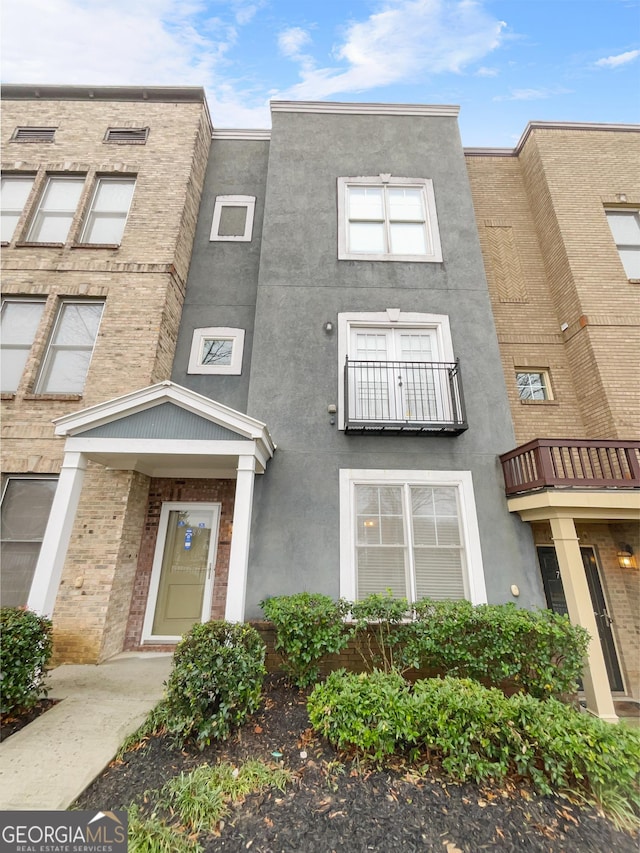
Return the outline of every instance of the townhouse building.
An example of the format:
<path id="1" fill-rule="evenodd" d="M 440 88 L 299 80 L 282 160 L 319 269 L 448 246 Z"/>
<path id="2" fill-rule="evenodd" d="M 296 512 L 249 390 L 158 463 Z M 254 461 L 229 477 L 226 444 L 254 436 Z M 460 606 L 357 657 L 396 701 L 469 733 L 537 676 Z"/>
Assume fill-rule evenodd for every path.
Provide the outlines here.
<path id="1" fill-rule="evenodd" d="M 147 484 L 136 470 L 117 470 L 65 450 L 65 441 L 54 433 L 53 420 L 170 376 L 212 127 L 202 89 L 118 88 L 7 85 L 2 88 L 2 531 L 2 604 L 28 606 L 54 615 L 57 659 L 65 660 L 100 660 L 122 649 L 142 526 Z M 73 511 L 51 514 L 49 532 L 44 535 L 54 496 L 66 495 L 71 481 Z"/>
<path id="2" fill-rule="evenodd" d="M 467 150 L 466 159 L 518 447 L 502 456 L 509 510 L 531 524 L 547 605 L 587 628 L 593 637 L 586 679 L 593 679 L 601 716 L 611 716 L 610 694 L 640 697 L 640 588 L 638 566 L 640 523 L 640 188 L 640 130 L 638 126 L 531 122 L 514 150 Z"/>

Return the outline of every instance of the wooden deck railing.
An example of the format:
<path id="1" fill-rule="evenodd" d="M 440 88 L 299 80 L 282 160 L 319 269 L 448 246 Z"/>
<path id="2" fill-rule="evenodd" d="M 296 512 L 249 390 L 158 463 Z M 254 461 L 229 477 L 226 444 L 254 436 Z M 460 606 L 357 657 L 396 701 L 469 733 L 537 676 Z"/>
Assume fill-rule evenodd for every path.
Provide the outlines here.
<path id="1" fill-rule="evenodd" d="M 640 488 L 640 441 L 563 439 L 535 439 L 500 456 L 503 469 L 507 495 L 548 487 Z"/>

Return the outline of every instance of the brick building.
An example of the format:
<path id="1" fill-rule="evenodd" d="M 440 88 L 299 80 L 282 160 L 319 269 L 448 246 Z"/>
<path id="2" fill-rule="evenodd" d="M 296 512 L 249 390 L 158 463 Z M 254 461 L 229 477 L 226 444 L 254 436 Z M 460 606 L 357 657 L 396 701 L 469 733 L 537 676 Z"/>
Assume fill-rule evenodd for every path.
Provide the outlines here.
<path id="1" fill-rule="evenodd" d="M 8 85 L 2 89 L 2 335 L 3 604 L 29 604 L 54 614 L 56 653 L 61 660 L 100 660 L 122 649 L 144 516 L 147 484 L 137 471 L 111 470 L 88 459 L 64 455 L 65 441 L 54 434 L 52 420 L 170 377 L 212 128 L 202 88 L 106 88 Z M 41 544 L 54 494 L 72 474 L 86 469 L 78 515 L 52 519 L 69 541 L 68 555 Z M 51 560 L 44 573 L 36 568 L 38 554 Z"/>
<path id="2" fill-rule="evenodd" d="M 601 715 L 610 715 L 609 691 L 640 697 L 640 589 L 638 563 L 640 548 L 640 469 L 639 465 L 640 381 L 640 128 L 633 126 L 531 122 L 514 150 L 466 150 L 467 164 L 518 447 L 502 456 L 510 510 L 531 524 L 548 605 L 586 627 L 600 642 L 592 643 L 589 677 L 602 698 Z"/>

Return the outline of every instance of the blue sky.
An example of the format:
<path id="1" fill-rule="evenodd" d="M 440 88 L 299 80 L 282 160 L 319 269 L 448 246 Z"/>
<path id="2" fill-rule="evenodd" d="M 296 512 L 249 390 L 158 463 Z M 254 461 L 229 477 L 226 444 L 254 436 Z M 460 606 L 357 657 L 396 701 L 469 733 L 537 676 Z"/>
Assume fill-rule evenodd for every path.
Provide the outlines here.
<path id="1" fill-rule="evenodd" d="M 530 119 L 635 123 L 640 121 L 640 0 L 323 0 L 78 0 L 4 0 L 2 12 L 2 82 L 90 85 L 197 85 L 205 88 L 215 127 L 269 127 L 269 99 L 396 102 L 461 105 L 460 126 L 464 146 L 512 147 Z"/>

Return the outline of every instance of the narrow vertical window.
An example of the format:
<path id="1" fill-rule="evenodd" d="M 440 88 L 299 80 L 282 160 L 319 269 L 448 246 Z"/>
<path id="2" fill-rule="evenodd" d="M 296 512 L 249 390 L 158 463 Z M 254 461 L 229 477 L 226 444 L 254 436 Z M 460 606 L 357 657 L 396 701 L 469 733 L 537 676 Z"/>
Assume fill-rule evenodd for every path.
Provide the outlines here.
<path id="1" fill-rule="evenodd" d="M 606 212 L 608 222 L 614 238 L 618 252 L 628 279 L 640 279 L 640 211 L 634 210 L 619 210 L 610 210 Z"/>
<path id="2" fill-rule="evenodd" d="M 9 299 L 2 302 L 1 329 L 1 393 L 14 393 L 17 389 L 41 319 L 45 305 L 45 301 Z"/>
<path id="3" fill-rule="evenodd" d="M 103 302 L 64 302 L 61 306 L 43 364 L 36 391 L 38 393 L 57 393 L 82 394 L 95 342 L 103 308 Z"/>
<path id="4" fill-rule="evenodd" d="M 16 227 L 34 183 L 34 177 L 3 176 L 1 182 L 2 204 L 1 229 L 0 242 L 9 242 L 13 238 Z"/>
<path id="5" fill-rule="evenodd" d="M 27 238 L 29 242 L 46 243 L 62 243 L 66 242 L 84 184 L 84 178 L 50 177 L 47 183 Z"/>
<path id="6" fill-rule="evenodd" d="M 132 199 L 136 179 L 130 178 L 99 178 L 80 242 L 87 244 L 119 245 L 121 242 Z"/>

